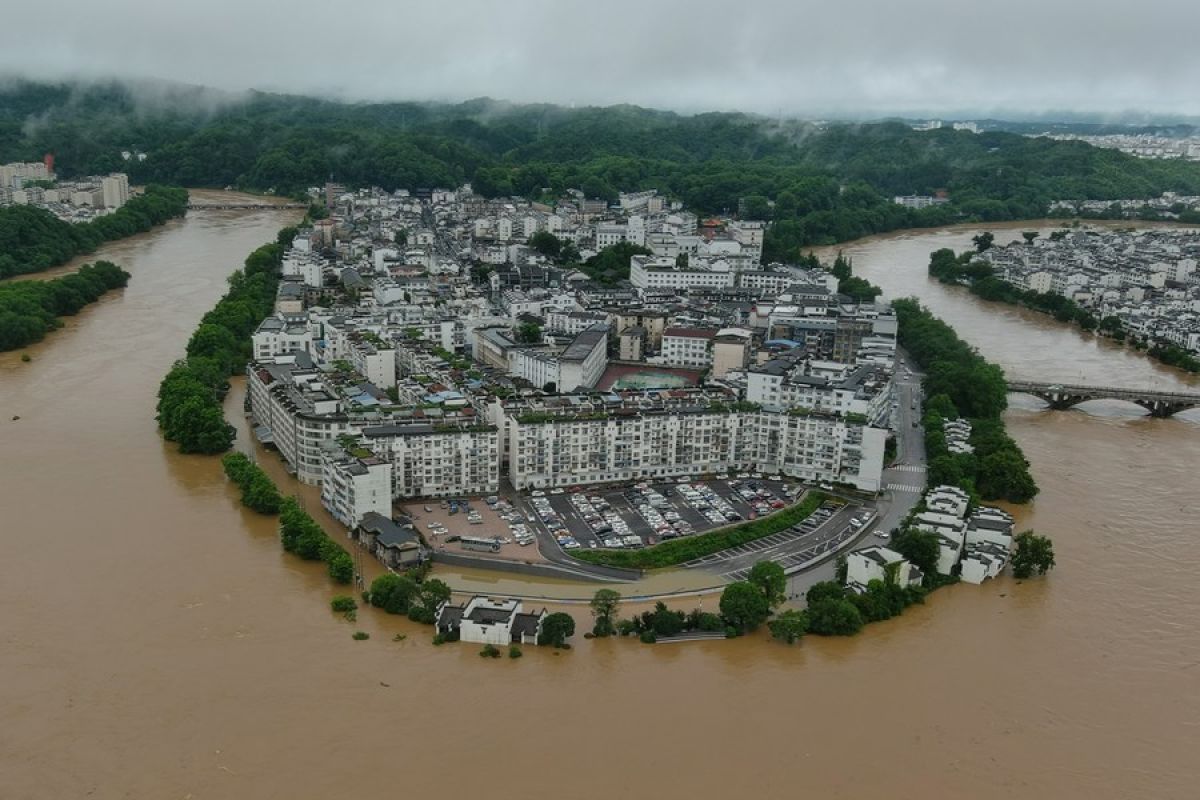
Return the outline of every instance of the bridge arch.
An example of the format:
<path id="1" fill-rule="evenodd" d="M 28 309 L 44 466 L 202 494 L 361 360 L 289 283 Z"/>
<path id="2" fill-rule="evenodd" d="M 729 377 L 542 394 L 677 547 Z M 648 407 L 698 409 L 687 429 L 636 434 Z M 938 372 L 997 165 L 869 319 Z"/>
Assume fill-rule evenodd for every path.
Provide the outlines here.
<path id="1" fill-rule="evenodd" d="M 1200 392 L 1170 392 L 1113 387 L 1074 385 L 1012 380 L 1008 383 L 1009 392 L 1029 395 L 1043 400 L 1051 409 L 1064 410 L 1090 400 L 1116 400 L 1138 405 L 1155 417 L 1167 417 L 1188 409 L 1200 407 Z"/>

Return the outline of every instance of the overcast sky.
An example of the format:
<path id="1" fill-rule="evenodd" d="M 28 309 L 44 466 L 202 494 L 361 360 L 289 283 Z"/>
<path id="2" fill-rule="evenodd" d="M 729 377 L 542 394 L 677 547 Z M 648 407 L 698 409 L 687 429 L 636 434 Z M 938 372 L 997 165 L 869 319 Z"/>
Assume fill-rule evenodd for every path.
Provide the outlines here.
<path id="1" fill-rule="evenodd" d="M 354 99 L 463 99 L 485 95 L 514 101 L 589 104 L 627 103 L 683 110 L 731 109 L 803 115 L 1043 111 L 1200 113 L 1200 0 L 992 0 L 875 0 L 670 1 L 452 0 L 418 4 L 409 0 L 216 0 L 168 2 L 141 0 L 17 0 L 0 10 L 0 73 L 53 78 L 160 78 L 218 87 L 328 94 Z"/>

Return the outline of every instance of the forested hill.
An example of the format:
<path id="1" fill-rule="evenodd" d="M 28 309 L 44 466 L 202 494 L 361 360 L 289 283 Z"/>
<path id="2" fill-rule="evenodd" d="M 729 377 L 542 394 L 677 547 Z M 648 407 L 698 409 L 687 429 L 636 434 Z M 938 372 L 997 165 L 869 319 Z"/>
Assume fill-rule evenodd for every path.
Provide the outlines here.
<path id="1" fill-rule="evenodd" d="M 121 84 L 74 86 L 10 83 L 0 90 L 0 161 L 36 159 L 53 150 L 61 175 L 128 169 L 134 181 L 200 186 L 232 186 L 292 193 L 332 177 L 346 184 L 407 188 L 448 186 L 470 181 L 481 194 L 538 196 L 578 187 L 591 195 L 613 197 L 619 191 L 654 187 L 703 212 L 734 211 L 743 199 L 753 214 L 772 217 L 767 257 L 794 258 L 801 247 L 844 240 L 873 232 L 958 221 L 1018 219 L 1041 216 L 1050 200 L 1146 197 L 1169 191 L 1200 195 L 1200 163 L 1138 160 L 1115 151 L 1000 132 L 977 134 L 946 129 L 920 133 L 898 123 L 815 126 L 730 112 L 686 116 L 628 106 L 579 109 L 478 100 L 454 105 L 421 103 L 344 104 L 310 98 L 254 93 L 223 98 L 205 90 L 184 90 L 146 100 Z M 953 200 L 948 206 L 913 212 L 890 203 L 895 194 L 930 194 L 944 188 Z M 145 161 L 122 162 L 120 150 L 144 151 Z"/>

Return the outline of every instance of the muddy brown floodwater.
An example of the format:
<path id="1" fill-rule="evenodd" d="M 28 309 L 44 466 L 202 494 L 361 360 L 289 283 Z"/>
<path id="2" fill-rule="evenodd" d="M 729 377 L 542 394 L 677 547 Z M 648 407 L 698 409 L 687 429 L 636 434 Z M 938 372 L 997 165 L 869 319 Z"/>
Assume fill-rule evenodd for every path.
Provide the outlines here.
<path id="1" fill-rule="evenodd" d="M 756 636 L 737 641 L 648 646 L 629 641 L 583 641 L 562 655 L 529 647 L 521 660 L 484 661 L 470 645 L 431 646 L 428 628 L 365 611 L 353 626 L 328 613 L 332 588 L 320 569 L 281 554 L 272 522 L 241 509 L 214 459 L 177 456 L 157 435 L 152 414 L 157 383 L 245 255 L 295 217 L 293 212 L 202 212 L 96 254 L 120 262 L 133 276 L 127 289 L 107 296 L 29 352 L 0 355 L 0 718 L 0 796 L 7 798 L 320 798 L 362 796 L 633 797 L 1148 798 L 1195 798 L 1200 774 L 1200 544 L 1197 416 L 1153 421 L 1104 403 L 1069 412 L 1044 412 L 1028 401 L 1007 415 L 1044 491 L 1020 520 L 1055 537 L 1059 568 L 1045 580 L 951 587 L 900 617 L 842 642 L 810 638 L 792 649 Z M 879 237 L 847 246 L 859 272 L 895 295 L 918 294 L 1010 372 L 1034 379 L 1059 375 L 1163 386 L 1189 383 L 1175 373 L 1024 312 L 984 305 L 925 279 L 927 253 L 938 246 L 964 246 L 973 229 Z M 371 633 L 369 642 L 351 641 L 355 627 Z"/>

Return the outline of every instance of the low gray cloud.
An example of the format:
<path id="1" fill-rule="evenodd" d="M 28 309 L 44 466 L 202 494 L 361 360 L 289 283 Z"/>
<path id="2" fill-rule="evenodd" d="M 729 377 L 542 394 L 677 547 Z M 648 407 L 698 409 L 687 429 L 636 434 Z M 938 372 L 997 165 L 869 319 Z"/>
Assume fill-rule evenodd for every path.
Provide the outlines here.
<path id="1" fill-rule="evenodd" d="M 729 109 L 815 116 L 822 115 L 1070 110 L 1109 113 L 1134 110 L 1176 115 L 1200 114 L 1200 60 L 1194 57 L 1194 37 L 1200 26 L 1200 4 L 1190 0 L 1151 0 L 1134 5 L 1113 0 L 1014 0 L 985 4 L 944 0 L 842 0 L 833 3 L 622 0 L 587 4 L 565 0 L 472 1 L 426 4 L 378 0 L 350 3 L 211 0 L 183 5 L 116 0 L 103 3 L 50 1 L 0 11 L 0 72 L 43 78 L 159 78 L 233 90 L 252 88 L 363 99 L 462 99 L 484 95 L 516 101 L 591 104 L 631 103 L 684 110 Z"/>

